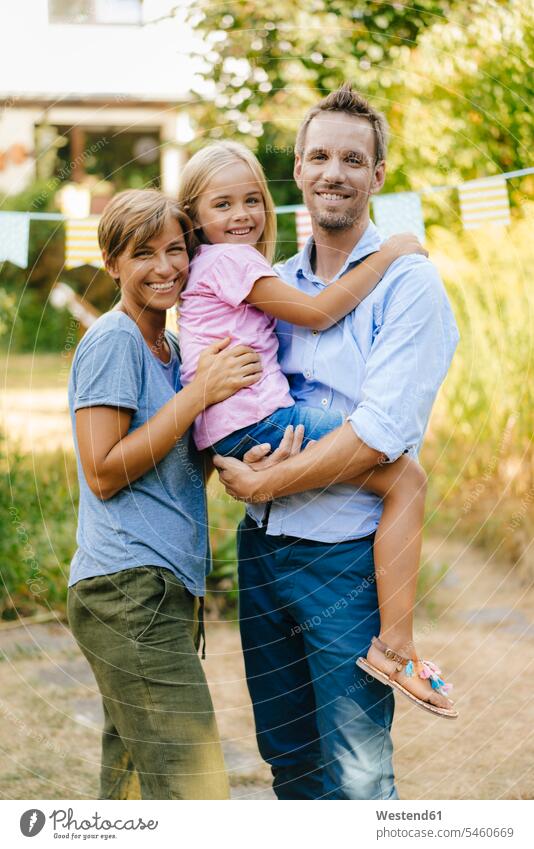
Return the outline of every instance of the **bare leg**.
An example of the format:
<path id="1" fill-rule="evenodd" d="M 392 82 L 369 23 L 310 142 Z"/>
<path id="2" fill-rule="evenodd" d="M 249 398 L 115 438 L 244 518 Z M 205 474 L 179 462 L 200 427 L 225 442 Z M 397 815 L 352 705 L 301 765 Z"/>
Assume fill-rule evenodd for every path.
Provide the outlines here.
<path id="1" fill-rule="evenodd" d="M 397 652 L 418 662 L 413 637 L 413 616 L 422 540 L 426 486 L 426 475 L 418 463 L 406 457 L 402 457 L 394 463 L 376 467 L 368 473 L 349 482 L 354 485 L 370 490 L 383 498 L 383 512 L 375 537 L 374 554 L 377 591 L 381 622 L 380 639 Z M 440 707 L 450 707 L 451 702 L 431 688 L 429 681 L 417 677 L 408 678 L 399 672 L 399 678 L 404 686 L 416 695 Z M 395 662 L 388 659 L 372 645 L 367 656 L 369 662 L 391 675 L 396 667 Z"/>

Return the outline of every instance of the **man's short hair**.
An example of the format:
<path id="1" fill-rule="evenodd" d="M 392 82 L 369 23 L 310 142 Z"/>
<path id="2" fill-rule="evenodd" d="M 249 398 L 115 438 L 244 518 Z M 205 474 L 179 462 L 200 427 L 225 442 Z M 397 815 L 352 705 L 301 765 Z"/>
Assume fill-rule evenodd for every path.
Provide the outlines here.
<path id="1" fill-rule="evenodd" d="M 375 140 L 375 163 L 385 160 L 387 153 L 388 131 L 387 121 L 384 115 L 372 107 L 363 95 L 353 90 L 351 83 L 345 82 L 340 88 L 332 92 L 307 112 L 297 134 L 295 146 L 295 152 L 301 156 L 304 152 L 307 129 L 312 119 L 323 113 L 330 112 L 338 112 L 367 120 L 374 130 Z"/>

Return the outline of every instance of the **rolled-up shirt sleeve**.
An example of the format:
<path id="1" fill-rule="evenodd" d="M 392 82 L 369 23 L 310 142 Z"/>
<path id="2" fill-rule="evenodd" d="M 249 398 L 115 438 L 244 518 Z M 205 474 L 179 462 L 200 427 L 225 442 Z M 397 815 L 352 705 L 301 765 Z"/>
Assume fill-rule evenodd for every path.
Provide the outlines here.
<path id="1" fill-rule="evenodd" d="M 348 419 L 358 437 L 366 444 L 385 455 L 390 463 L 405 453 L 416 454 L 422 441 L 434 401 L 440 386 L 446 375 L 459 339 L 456 323 L 438 272 L 430 261 L 415 255 L 404 261 L 387 293 L 381 310 L 375 319 L 375 334 L 366 363 L 360 402 Z M 394 264 L 387 273 L 396 274 Z"/>

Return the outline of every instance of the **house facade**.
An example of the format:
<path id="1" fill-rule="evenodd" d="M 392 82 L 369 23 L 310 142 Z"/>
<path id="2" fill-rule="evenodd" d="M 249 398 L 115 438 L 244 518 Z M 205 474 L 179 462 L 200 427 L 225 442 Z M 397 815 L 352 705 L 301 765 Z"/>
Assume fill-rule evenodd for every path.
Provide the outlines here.
<path id="1" fill-rule="evenodd" d="M 160 185 L 167 193 L 175 194 L 184 157 L 184 146 L 193 137 L 189 120 L 195 64 L 190 55 L 194 37 L 179 13 L 171 0 L 20 0 L 3 6 L 0 60 L 0 196 L 17 194 L 37 179 L 48 179 L 51 185 L 90 185 L 91 212 L 99 212 L 98 196 L 128 186 Z"/>

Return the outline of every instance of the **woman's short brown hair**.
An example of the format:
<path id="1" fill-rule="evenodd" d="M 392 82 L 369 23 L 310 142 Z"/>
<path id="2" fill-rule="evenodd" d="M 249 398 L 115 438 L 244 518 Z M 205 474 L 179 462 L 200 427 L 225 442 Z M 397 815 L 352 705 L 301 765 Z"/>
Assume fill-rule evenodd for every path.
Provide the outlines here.
<path id="1" fill-rule="evenodd" d="M 133 189 L 120 192 L 113 197 L 105 208 L 98 226 L 98 239 L 100 248 L 106 255 L 107 260 L 115 260 L 130 244 L 133 251 L 160 235 L 169 217 L 174 219 L 179 223 L 184 235 L 188 257 L 192 258 L 198 245 L 190 218 L 177 201 L 156 190 L 141 190 Z"/>

